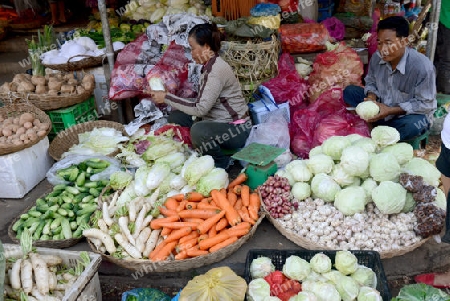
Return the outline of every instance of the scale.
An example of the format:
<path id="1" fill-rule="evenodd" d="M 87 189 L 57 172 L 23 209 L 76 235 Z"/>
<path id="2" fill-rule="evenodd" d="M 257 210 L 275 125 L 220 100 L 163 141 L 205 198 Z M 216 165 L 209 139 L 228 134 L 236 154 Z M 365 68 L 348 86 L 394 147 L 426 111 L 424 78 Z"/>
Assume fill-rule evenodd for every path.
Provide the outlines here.
<path id="1" fill-rule="evenodd" d="M 266 181 L 268 177 L 274 175 L 278 169 L 277 164 L 273 161 L 286 150 L 285 149 L 263 144 L 252 143 L 231 156 L 234 159 L 244 161 L 248 163 L 245 172 L 248 178 L 246 183 L 251 189 L 255 189 Z"/>

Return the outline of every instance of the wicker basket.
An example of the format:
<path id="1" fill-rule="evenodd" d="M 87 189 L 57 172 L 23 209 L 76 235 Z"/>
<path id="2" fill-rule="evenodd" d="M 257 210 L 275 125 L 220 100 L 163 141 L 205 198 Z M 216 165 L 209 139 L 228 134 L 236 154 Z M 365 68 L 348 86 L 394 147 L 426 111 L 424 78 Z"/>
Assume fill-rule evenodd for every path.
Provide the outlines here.
<path id="1" fill-rule="evenodd" d="M 9 27 L 14 31 L 15 30 L 27 30 L 39 28 L 41 27 L 42 20 L 39 18 L 37 18 L 33 20 L 27 20 L 27 22 L 21 23 L 12 23 L 14 22 L 9 23 Z"/>
<path id="2" fill-rule="evenodd" d="M 158 272 L 176 272 L 187 271 L 189 270 L 218 262 L 224 259 L 232 254 L 236 251 L 253 236 L 264 217 L 263 213 L 252 228 L 249 233 L 242 237 L 234 243 L 215 252 L 205 255 L 182 260 L 170 260 L 153 262 L 146 259 L 118 259 L 112 256 L 100 252 L 95 247 L 87 238 L 87 240 L 93 252 L 100 254 L 104 259 L 124 268 L 135 271 Z"/>
<path id="3" fill-rule="evenodd" d="M 19 145 L 8 145 L 0 144 L 0 155 L 4 155 L 16 152 L 32 146 L 36 144 L 43 139 L 48 135 L 51 129 L 51 121 L 48 115 L 44 112 L 38 108 L 32 105 L 23 103 L 19 103 L 7 104 L 5 107 L 0 107 L 0 116 L 7 117 L 15 117 L 19 116 L 24 113 L 32 113 L 36 119 L 39 119 L 41 123 L 48 123 L 49 127 L 46 131 L 45 135 L 29 142 L 30 143 Z"/>
<path id="4" fill-rule="evenodd" d="M 77 55 L 69 58 L 67 64 L 41 64 L 50 69 L 68 72 L 70 72 L 90 68 L 96 67 L 101 65 L 106 57 L 106 55 L 98 56 L 97 57 L 86 55 Z M 80 58 L 78 57 L 83 57 L 83 59 L 76 61 L 71 61 L 75 58 Z M 114 52 L 115 56 L 121 51 L 119 50 Z"/>
<path id="5" fill-rule="evenodd" d="M 266 216 L 269 220 L 280 233 L 288 239 L 296 244 L 301 247 L 310 250 L 333 250 L 336 248 L 327 248 L 326 246 L 318 244 L 317 242 L 310 240 L 284 228 L 281 223 L 272 217 L 267 212 Z M 381 258 L 383 259 L 403 255 L 410 252 L 424 244 L 429 238 L 425 238 L 427 239 L 423 239 L 416 243 L 407 247 L 402 248 L 402 249 L 386 251 L 379 252 Z"/>
<path id="6" fill-rule="evenodd" d="M 70 149 L 74 145 L 79 144 L 79 139 L 78 134 L 86 132 L 91 131 L 95 128 L 100 128 L 104 127 L 113 128 L 117 130 L 122 132 L 123 135 L 127 135 L 124 126 L 121 124 L 116 122 L 110 121 L 98 120 L 100 121 L 92 121 L 78 124 L 58 133 L 51 143 L 49 147 L 49 153 L 52 158 L 58 162 L 61 158 L 62 154 Z"/>
<path id="7" fill-rule="evenodd" d="M 244 43 L 236 41 L 222 41 L 220 55 L 233 69 L 240 82 L 248 83 L 252 83 L 272 78 L 277 74 L 278 66 L 278 58 L 280 46 L 279 40 L 274 35 L 270 41 L 258 42 L 248 41 Z"/>
<path id="8" fill-rule="evenodd" d="M 76 238 L 60 240 L 33 240 L 33 246 L 38 247 L 45 247 L 59 249 L 67 248 L 72 246 L 76 244 L 85 237 L 79 237 L 81 238 Z M 12 226 L 20 219 L 21 214 L 27 213 L 32 207 L 36 205 L 36 202 L 33 202 L 20 214 L 12 221 L 8 228 L 8 235 L 11 240 L 15 243 L 20 244 L 20 240 L 16 238 L 16 233 L 12 230 Z M 40 197 L 43 197 L 52 191 L 48 191 Z"/>

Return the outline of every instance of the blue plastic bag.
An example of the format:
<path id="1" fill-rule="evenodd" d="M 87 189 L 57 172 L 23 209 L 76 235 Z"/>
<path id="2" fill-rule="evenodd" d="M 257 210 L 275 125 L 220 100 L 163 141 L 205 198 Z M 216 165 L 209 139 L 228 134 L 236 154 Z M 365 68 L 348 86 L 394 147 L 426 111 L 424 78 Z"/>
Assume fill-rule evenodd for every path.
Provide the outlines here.
<path id="1" fill-rule="evenodd" d="M 274 16 L 278 15 L 281 11 L 281 10 L 280 6 L 276 4 L 264 3 L 260 3 L 251 8 L 250 12 L 251 16 L 255 17 L 270 16 Z"/>
<path id="2" fill-rule="evenodd" d="M 171 298 L 167 295 L 160 291 L 156 289 L 150 288 L 137 288 L 132 290 L 124 292 L 122 295 L 122 301 L 171 301 Z"/>

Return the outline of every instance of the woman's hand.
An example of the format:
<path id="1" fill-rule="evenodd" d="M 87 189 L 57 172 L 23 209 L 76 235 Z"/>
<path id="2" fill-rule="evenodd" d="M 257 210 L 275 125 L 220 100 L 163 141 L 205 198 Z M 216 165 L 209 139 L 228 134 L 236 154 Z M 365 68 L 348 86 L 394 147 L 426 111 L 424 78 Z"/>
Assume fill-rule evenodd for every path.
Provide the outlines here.
<path id="1" fill-rule="evenodd" d="M 161 104 L 165 102 L 165 99 L 167 92 L 163 91 L 150 91 L 150 93 L 149 93 L 153 101 L 157 104 Z"/>

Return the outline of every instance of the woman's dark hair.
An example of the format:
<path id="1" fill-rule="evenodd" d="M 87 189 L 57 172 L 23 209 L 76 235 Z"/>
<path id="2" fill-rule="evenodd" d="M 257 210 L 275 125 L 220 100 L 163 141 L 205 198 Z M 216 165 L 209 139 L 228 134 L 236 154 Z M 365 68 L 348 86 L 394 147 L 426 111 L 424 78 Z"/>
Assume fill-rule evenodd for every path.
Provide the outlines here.
<path id="1" fill-rule="evenodd" d="M 396 32 L 396 36 L 399 37 L 408 37 L 409 35 L 409 23 L 404 17 L 400 16 L 392 16 L 387 18 L 380 21 L 379 22 L 377 28 L 377 33 L 381 30 L 392 30 Z"/>
<path id="2" fill-rule="evenodd" d="M 206 23 L 204 24 L 198 24 L 193 27 L 189 33 L 189 37 L 193 37 L 200 46 L 208 45 L 214 53 L 220 51 L 221 35 L 215 23 L 210 24 Z"/>

